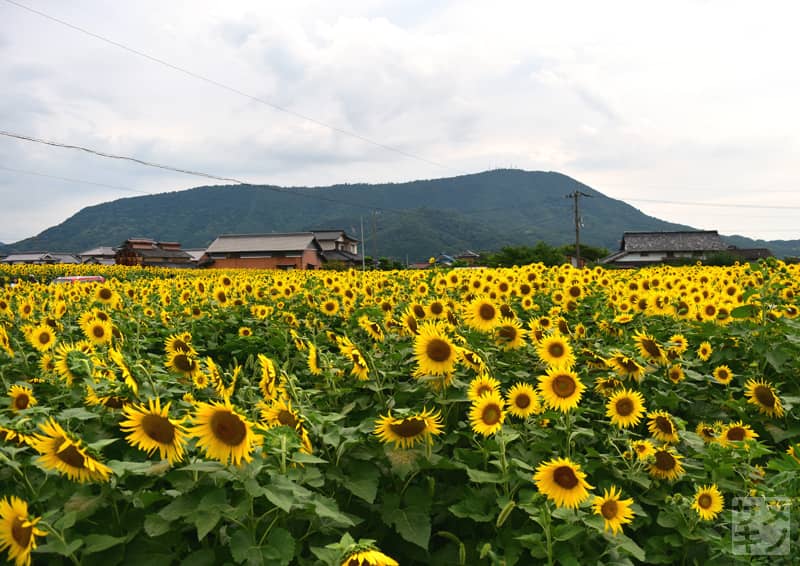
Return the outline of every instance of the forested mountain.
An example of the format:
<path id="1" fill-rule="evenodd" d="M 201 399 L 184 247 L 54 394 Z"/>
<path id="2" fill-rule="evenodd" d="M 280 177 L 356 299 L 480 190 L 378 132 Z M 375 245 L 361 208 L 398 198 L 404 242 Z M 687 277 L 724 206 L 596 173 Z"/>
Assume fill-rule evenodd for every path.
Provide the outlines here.
<path id="1" fill-rule="evenodd" d="M 506 245 L 532 245 L 541 240 L 556 246 L 574 241 L 572 200 L 564 197 L 577 189 L 592 197 L 581 197 L 582 242 L 617 250 L 623 231 L 692 229 L 686 226 L 659 220 L 559 173 L 512 170 L 497 170 L 449 178 L 387 184 L 363 184 L 289 188 L 270 186 L 206 186 L 181 191 L 122 199 L 83 209 L 63 223 L 11 246 L 17 251 L 81 251 L 100 245 L 116 246 L 128 238 L 138 236 L 167 241 L 180 241 L 184 248 L 205 247 L 221 233 L 262 233 L 343 228 L 359 239 L 363 220 L 366 254 L 418 261 L 441 252 L 456 253 L 465 250 L 495 250 Z M 778 255 L 800 255 L 800 241 L 785 242 L 779 247 L 773 242 L 757 242 L 740 237 L 735 243 L 743 247 L 769 247 Z"/>

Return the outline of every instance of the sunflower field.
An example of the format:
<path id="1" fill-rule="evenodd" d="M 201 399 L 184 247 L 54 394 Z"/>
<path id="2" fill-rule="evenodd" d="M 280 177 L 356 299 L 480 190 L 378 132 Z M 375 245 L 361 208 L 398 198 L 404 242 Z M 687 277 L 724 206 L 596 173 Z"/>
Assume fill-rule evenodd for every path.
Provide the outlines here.
<path id="1" fill-rule="evenodd" d="M 669 564 L 796 563 L 800 533 L 800 266 L 771 260 L 728 267 L 656 267 L 634 271 L 543 267 L 375 272 L 195 271 L 86 266 L 13 266 L 0 269 L 23 282 L 0 291 L 0 556 L 14 564 L 229 564 L 369 566 L 429 564 Z M 53 285 L 55 276 L 104 274 L 106 283 Z"/>

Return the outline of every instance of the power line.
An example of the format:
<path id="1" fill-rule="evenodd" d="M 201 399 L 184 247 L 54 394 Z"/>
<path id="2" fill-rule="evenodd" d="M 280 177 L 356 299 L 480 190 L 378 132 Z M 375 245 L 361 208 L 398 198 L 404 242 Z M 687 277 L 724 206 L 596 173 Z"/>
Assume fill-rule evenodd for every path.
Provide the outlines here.
<path id="1" fill-rule="evenodd" d="M 146 191 L 120 186 L 94 182 L 85 180 L 63 177 L 26 170 L 11 168 L 0 165 L 0 170 L 10 171 L 12 172 L 36 176 L 89 185 L 131 192 L 140 193 L 146 195 L 150 195 L 154 194 Z"/>
<path id="2" fill-rule="evenodd" d="M 275 104 L 268 101 L 207 77 L 143 52 L 60 19 L 12 0 L 5 0 L 10 4 L 89 36 L 171 69 L 182 73 L 196 79 L 213 85 L 286 114 L 320 126 L 340 134 L 348 136 L 382 149 L 396 153 L 402 156 L 442 168 L 449 168 L 443 164 L 397 148 L 373 140 L 358 133 L 334 126 L 312 117 Z"/>

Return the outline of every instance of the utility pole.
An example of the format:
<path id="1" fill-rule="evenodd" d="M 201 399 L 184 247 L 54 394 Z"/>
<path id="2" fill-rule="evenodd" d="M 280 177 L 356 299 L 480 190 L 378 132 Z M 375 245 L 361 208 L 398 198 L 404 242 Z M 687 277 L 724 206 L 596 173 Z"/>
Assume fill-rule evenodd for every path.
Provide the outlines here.
<path id="1" fill-rule="evenodd" d="M 364 233 L 363 214 L 360 218 L 361 226 L 361 234 L 362 254 L 361 252 L 362 258 L 362 272 L 365 271 L 365 261 L 366 247 L 366 243 L 364 239 Z"/>
<path id="2" fill-rule="evenodd" d="M 592 195 L 583 192 L 579 190 L 575 190 L 574 192 L 565 196 L 565 198 L 572 198 L 574 203 L 574 213 L 575 235 L 576 261 L 577 267 L 581 268 L 580 241 L 580 222 L 579 201 L 579 197 L 583 196 L 592 198 Z"/>
<path id="3" fill-rule="evenodd" d="M 377 269 L 379 264 L 378 253 L 377 230 L 376 226 L 376 222 L 377 210 L 372 210 L 372 227 L 373 249 L 373 263 L 375 268 Z"/>

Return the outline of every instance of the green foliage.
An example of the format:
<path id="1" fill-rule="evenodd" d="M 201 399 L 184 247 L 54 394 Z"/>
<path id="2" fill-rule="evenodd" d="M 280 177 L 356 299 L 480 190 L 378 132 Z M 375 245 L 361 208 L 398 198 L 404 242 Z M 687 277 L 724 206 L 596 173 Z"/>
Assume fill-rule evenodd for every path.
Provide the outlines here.
<path id="1" fill-rule="evenodd" d="M 494 267 L 503 267 L 522 266 L 534 263 L 542 263 L 547 266 L 554 266 L 562 264 L 567 260 L 561 248 L 551 246 L 544 242 L 540 241 L 534 247 L 526 246 L 507 246 L 502 248 L 499 252 L 489 255 L 485 261 L 487 266 Z"/>

